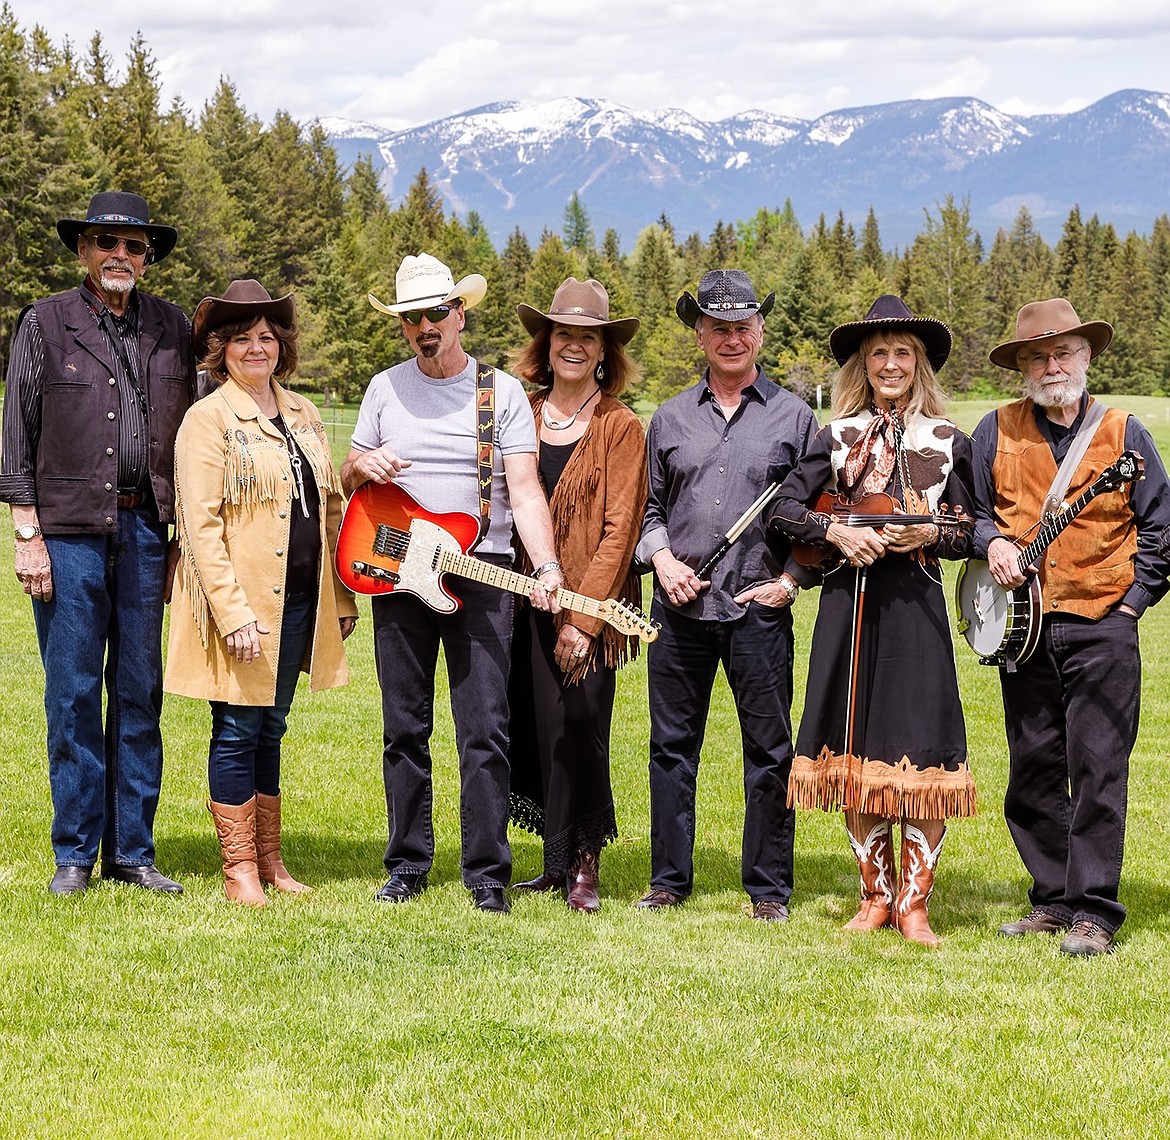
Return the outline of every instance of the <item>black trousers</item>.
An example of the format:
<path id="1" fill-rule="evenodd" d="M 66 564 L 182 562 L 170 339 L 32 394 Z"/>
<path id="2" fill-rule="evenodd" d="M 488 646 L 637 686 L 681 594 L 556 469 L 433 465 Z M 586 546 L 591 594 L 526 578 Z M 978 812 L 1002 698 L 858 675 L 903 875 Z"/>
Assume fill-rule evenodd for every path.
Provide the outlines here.
<path id="1" fill-rule="evenodd" d="M 745 615 L 734 621 L 701 621 L 684 617 L 655 598 L 652 618 L 661 625 L 660 635 L 648 652 L 649 705 L 651 718 L 650 761 L 652 887 L 687 896 L 693 890 L 693 857 L 697 774 L 715 673 L 722 663 L 735 702 L 741 731 L 745 797 L 742 849 L 742 882 L 752 901 L 775 900 L 787 904 L 792 891 L 795 812 L 785 805 L 793 755 L 791 719 L 793 633 L 790 609 L 750 604 Z"/>
<path id="2" fill-rule="evenodd" d="M 1067 920 L 1091 919 L 1112 932 L 1122 925 L 1126 912 L 1118 897 L 1124 844 L 1129 758 L 1136 739 L 1140 709 L 1141 667 L 1136 619 L 1114 610 L 1098 621 L 1068 616 L 1049 616 L 1038 649 L 1014 674 L 1000 670 L 1011 767 L 1004 805 L 1007 826 L 1034 885 L 1028 894 L 1032 905 Z"/>

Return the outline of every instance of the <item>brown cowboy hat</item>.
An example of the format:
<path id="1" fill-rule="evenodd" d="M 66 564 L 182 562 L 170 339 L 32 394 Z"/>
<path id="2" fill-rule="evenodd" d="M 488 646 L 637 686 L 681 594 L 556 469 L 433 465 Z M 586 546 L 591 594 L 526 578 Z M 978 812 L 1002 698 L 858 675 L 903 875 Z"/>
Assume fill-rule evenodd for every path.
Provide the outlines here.
<path id="1" fill-rule="evenodd" d="M 945 323 L 934 318 L 915 317 L 900 297 L 888 294 L 877 297 L 864 319 L 839 325 L 830 333 L 829 344 L 831 353 L 841 366 L 858 350 L 863 340 L 870 335 L 900 332 L 913 334 L 921 340 L 932 368 L 936 371 L 942 368 L 948 358 L 952 343 L 950 330 Z"/>
<path id="2" fill-rule="evenodd" d="M 253 279 L 238 279 L 231 282 L 222 297 L 205 297 L 199 302 L 192 320 L 192 340 L 197 358 L 202 359 L 206 352 L 208 334 L 223 325 L 248 318 L 269 318 L 286 329 L 296 326 L 295 309 L 292 292 L 274 300 L 260 283 Z"/>
<path id="3" fill-rule="evenodd" d="M 1090 359 L 1094 358 L 1110 344 L 1114 330 L 1107 321 L 1080 322 L 1076 311 L 1067 299 L 1055 298 L 1025 304 L 1017 314 L 1015 339 L 998 345 L 989 353 L 990 362 L 1009 370 L 1020 371 L 1017 359 L 1018 351 L 1029 342 L 1057 335 L 1072 334 L 1083 336 L 1090 343 Z"/>
<path id="4" fill-rule="evenodd" d="M 528 304 L 518 304 L 516 311 L 521 322 L 530 335 L 536 336 L 544 326 L 556 323 L 578 327 L 610 328 L 618 342 L 625 345 L 634 337 L 641 323 L 638 318 L 609 319 L 609 294 L 600 282 L 591 278 L 583 282 L 569 276 L 557 289 L 547 314 Z"/>

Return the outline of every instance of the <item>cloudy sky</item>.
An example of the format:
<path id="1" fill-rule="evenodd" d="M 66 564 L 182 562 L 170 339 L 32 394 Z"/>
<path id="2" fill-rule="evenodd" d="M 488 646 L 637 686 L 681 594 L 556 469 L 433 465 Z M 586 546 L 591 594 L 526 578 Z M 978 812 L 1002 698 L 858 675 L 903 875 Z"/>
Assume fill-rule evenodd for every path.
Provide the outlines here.
<path id="1" fill-rule="evenodd" d="M 1124 87 L 1170 92 L 1170 4 L 1162 0 L 783 0 L 441 0 L 410 4 L 395 0 L 105 0 L 8 0 L 23 28 L 39 23 L 59 46 L 67 36 L 82 55 L 96 30 L 119 69 L 134 33 L 141 32 L 155 57 L 164 94 L 198 112 L 223 74 L 233 82 L 246 108 L 267 122 L 278 108 L 302 120 L 336 114 L 401 129 L 498 100 L 542 101 L 564 96 L 604 98 L 641 110 L 678 106 L 707 121 L 752 108 L 810 119 L 831 110 L 915 98 L 974 96 L 1017 116 L 1076 110 Z"/>

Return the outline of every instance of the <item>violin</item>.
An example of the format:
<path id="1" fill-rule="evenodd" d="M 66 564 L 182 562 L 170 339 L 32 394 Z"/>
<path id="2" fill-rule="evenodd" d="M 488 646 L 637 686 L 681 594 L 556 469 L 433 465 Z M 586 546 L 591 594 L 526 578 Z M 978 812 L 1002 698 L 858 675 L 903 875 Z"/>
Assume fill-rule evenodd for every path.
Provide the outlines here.
<path id="1" fill-rule="evenodd" d="M 842 494 L 825 491 L 820 495 L 814 508 L 814 513 L 824 515 L 841 525 L 853 527 L 870 527 L 880 532 L 888 525 L 932 524 L 941 527 L 959 527 L 973 522 L 961 505 L 954 508 L 953 512 L 943 503 L 939 513 L 907 513 L 900 502 L 893 496 L 884 492 L 872 492 L 852 501 Z M 800 565 L 827 572 L 845 561 L 845 556 L 831 543 L 810 543 L 797 540 L 793 544 L 793 554 Z"/>

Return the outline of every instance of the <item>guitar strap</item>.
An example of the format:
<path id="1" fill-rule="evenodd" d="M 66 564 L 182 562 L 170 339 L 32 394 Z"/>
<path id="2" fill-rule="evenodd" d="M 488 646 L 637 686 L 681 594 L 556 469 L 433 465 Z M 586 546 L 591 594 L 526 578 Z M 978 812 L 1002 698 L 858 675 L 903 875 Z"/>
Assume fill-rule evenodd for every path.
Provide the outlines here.
<path id="1" fill-rule="evenodd" d="M 493 447 L 495 420 L 495 393 L 494 380 L 495 370 L 490 364 L 478 363 L 476 378 L 477 448 L 477 471 L 480 514 L 479 540 L 485 536 L 490 525 L 491 497 L 494 463 Z"/>
<path id="2" fill-rule="evenodd" d="M 1080 428 L 1059 468 L 1043 504 L 1042 518 L 1050 517 L 1056 514 L 1060 509 L 1076 468 L 1086 452 L 1106 412 L 1106 406 L 1098 401 L 1093 401 L 1086 412 Z"/>

